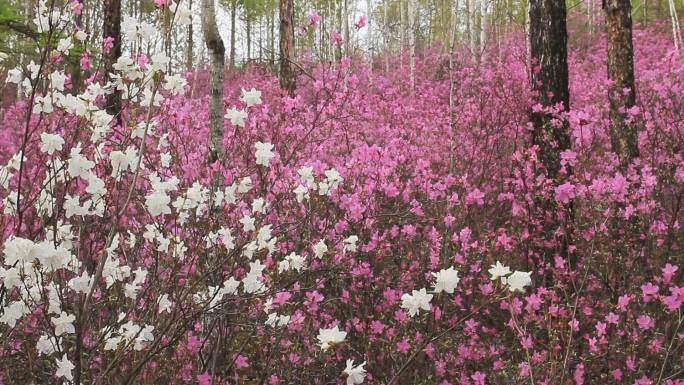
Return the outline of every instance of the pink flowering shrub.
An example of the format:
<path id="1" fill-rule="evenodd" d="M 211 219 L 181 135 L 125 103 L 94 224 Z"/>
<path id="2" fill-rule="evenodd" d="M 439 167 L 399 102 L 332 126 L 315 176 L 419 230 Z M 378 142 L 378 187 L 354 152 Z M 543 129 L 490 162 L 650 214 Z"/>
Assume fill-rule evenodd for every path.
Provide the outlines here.
<path id="1" fill-rule="evenodd" d="M 417 62 L 415 91 L 411 92 L 400 64 L 388 72 L 345 57 L 333 66 L 310 64 L 293 98 L 280 91 L 276 77 L 257 68 L 226 76 L 224 157 L 208 165 L 207 74 L 199 70 L 179 76 L 167 73 L 165 55 L 121 57 L 116 68 L 125 97 L 120 122 L 104 110 L 104 94 L 112 90 L 94 74 L 79 97 L 72 95 L 69 77 L 58 60 L 48 60 L 8 74 L 8 83 L 20 86 L 28 97 L 2 110 L 1 198 L 0 380 L 8 383 L 177 384 L 532 384 L 682 384 L 683 364 L 682 198 L 684 194 L 684 64 L 658 32 L 636 31 L 639 106 L 628 112 L 640 129 L 640 157 L 623 173 L 609 147 L 603 41 L 571 50 L 572 110 L 567 115 L 574 146 L 562 154 L 564 181 L 559 186 L 547 179 L 530 142 L 528 112 L 535 107 L 528 89 L 524 41 L 511 35 L 511 44 L 474 65 L 465 50 L 455 53 L 453 112 L 449 107 L 449 70 L 446 56 L 426 49 Z M 65 54 L 68 44 L 55 35 L 45 48 Z M 549 232 L 545 223 L 560 224 Z"/>

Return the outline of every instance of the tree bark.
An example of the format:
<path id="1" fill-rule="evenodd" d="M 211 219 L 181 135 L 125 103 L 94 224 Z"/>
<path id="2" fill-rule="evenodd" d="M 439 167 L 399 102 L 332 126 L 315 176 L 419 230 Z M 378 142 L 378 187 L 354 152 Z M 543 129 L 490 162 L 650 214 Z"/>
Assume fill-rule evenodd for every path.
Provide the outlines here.
<path id="1" fill-rule="evenodd" d="M 209 52 L 211 61 L 211 86 L 209 111 L 210 127 L 209 156 L 209 163 L 213 163 L 221 158 L 222 151 L 222 146 L 224 133 L 223 124 L 223 79 L 225 48 L 217 27 L 214 4 L 214 0 L 202 0 L 202 27 L 206 46 Z M 215 179 L 213 183 L 218 183 Z"/>
<path id="2" fill-rule="evenodd" d="M 235 68 L 235 58 L 236 28 L 236 24 L 237 0 L 232 0 L 231 5 L 231 23 L 230 42 L 229 65 L 230 70 Z"/>
<path id="3" fill-rule="evenodd" d="M 293 95 L 296 85 L 295 73 L 292 62 L 294 58 L 294 32 L 293 23 L 294 13 L 293 0 L 280 0 L 279 8 L 280 18 L 280 87 L 287 90 L 288 94 Z"/>
<path id="4" fill-rule="evenodd" d="M 626 110 L 635 105 L 636 99 L 633 54 L 631 9 L 630 0 L 604 0 L 603 7 L 606 14 L 608 45 L 607 51 L 608 55 L 607 65 L 608 77 L 612 82 L 609 93 L 611 128 L 610 129 L 612 149 L 619 156 L 621 167 L 626 167 L 638 154 L 638 139 L 635 125 L 626 122 L 627 116 Z"/>
<path id="5" fill-rule="evenodd" d="M 415 37 L 416 29 L 415 25 L 416 13 L 416 7 L 415 0 L 408 0 L 407 13 L 408 11 L 408 30 L 409 52 L 410 81 L 411 92 L 413 93 L 415 88 L 415 55 L 416 35 Z"/>
<path id="6" fill-rule="evenodd" d="M 191 13 L 191 21 L 187 28 L 187 37 L 186 60 L 186 70 L 189 71 L 193 68 L 193 50 L 194 48 L 193 33 L 192 12 Z M 193 1 L 191 0 L 189 2 L 189 8 L 191 12 L 192 8 Z"/>
<path id="7" fill-rule="evenodd" d="M 104 78 L 105 82 L 110 81 L 110 75 L 113 71 L 113 66 L 122 54 L 121 27 L 121 0 L 104 0 L 103 19 L 103 38 L 109 37 L 113 38 L 113 47 L 108 53 L 103 55 L 103 64 Z M 110 114 L 115 116 L 118 124 L 121 125 L 121 97 L 119 91 L 115 90 L 106 96 L 106 111 Z"/>
<path id="8" fill-rule="evenodd" d="M 567 46 L 566 6 L 564 1 L 552 0 L 530 0 L 529 5 L 530 50 L 533 63 L 531 74 L 532 86 L 538 101 L 544 107 L 558 107 L 560 111 L 569 111 L 569 105 Z M 560 152 L 570 147 L 570 138 L 567 132 L 567 124 L 556 125 L 552 124 L 553 116 L 545 112 L 533 112 L 532 119 L 534 124 L 533 143 L 539 146 L 539 157 L 546 169 L 549 178 L 555 178 L 560 168 Z"/>

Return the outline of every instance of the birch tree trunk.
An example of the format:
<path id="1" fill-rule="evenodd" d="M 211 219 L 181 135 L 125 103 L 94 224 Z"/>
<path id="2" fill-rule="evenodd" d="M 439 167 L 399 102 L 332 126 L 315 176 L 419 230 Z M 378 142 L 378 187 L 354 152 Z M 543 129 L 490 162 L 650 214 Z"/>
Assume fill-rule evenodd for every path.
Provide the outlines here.
<path id="1" fill-rule="evenodd" d="M 280 87 L 287 90 L 288 94 L 293 95 L 296 86 L 296 82 L 294 70 L 292 63 L 294 59 L 294 36 L 293 19 L 294 15 L 293 0 L 280 0 L 279 14 L 280 14 Z"/>
<path id="2" fill-rule="evenodd" d="M 613 150 L 619 157 L 621 166 L 625 168 L 638 154 L 638 139 L 635 125 L 626 123 L 627 114 L 622 111 L 635 105 L 636 100 L 633 55 L 631 5 L 630 0 L 606 0 L 604 4 L 607 26 L 608 47 L 607 51 L 608 55 L 607 63 L 608 77 L 612 82 L 609 92 L 611 127 L 611 142 Z"/>
<path id="3" fill-rule="evenodd" d="M 673 39 L 674 41 L 675 49 L 678 53 L 682 45 L 682 36 L 677 13 L 676 6 L 674 0 L 668 0 L 670 15 L 672 26 Z"/>
<path id="4" fill-rule="evenodd" d="M 415 23 L 416 15 L 416 7 L 415 0 L 408 0 L 408 26 L 409 30 L 408 31 L 410 62 L 409 61 L 410 69 L 410 78 L 411 92 L 413 93 L 415 89 L 415 55 L 416 35 L 415 37 L 416 29 Z"/>
<path id="5" fill-rule="evenodd" d="M 480 41 L 479 54 L 480 60 L 484 56 L 484 52 L 486 47 L 487 37 L 487 0 L 480 0 Z"/>
<path id="6" fill-rule="evenodd" d="M 209 159 L 209 163 L 213 163 L 220 159 L 222 152 L 222 146 L 224 133 L 223 124 L 223 79 L 225 48 L 216 23 L 214 0 L 202 0 L 202 28 L 204 36 L 205 44 L 209 52 L 211 64 L 211 84 L 209 114 L 210 124 Z M 222 182 L 214 177 L 213 185 L 217 186 Z"/>
<path id="7" fill-rule="evenodd" d="M 384 0 L 383 9 L 383 13 L 384 43 L 384 48 L 385 50 L 384 55 L 385 73 L 389 73 L 389 61 L 390 43 L 389 39 L 390 33 L 388 15 L 388 6 L 389 0 Z"/>

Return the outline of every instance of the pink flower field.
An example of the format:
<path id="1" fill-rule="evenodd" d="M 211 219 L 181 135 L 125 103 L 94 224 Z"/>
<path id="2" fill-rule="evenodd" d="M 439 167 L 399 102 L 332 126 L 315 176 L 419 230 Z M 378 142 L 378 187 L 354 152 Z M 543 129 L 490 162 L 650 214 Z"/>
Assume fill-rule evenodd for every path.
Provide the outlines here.
<path id="1" fill-rule="evenodd" d="M 37 36 L 21 60 L 3 54 L 1 63 L 0 152 L 0 384 L 401 385 L 574 384 L 683 385 L 684 373 L 684 47 L 674 46 L 668 18 L 632 26 L 636 103 L 615 109 L 607 99 L 617 83 L 606 73 L 606 31 L 588 31 L 579 15 L 569 12 L 567 57 L 569 105 L 544 103 L 534 83 L 545 67 L 530 56 L 524 27 L 514 25 L 486 38 L 492 43 L 476 56 L 464 37 L 445 45 L 419 34 L 415 46 L 361 53 L 361 39 L 381 29 L 382 4 L 373 12 L 346 15 L 351 29 L 328 24 L 327 8 L 308 2 L 296 13 L 293 32 L 298 38 L 292 90 L 282 86 L 283 68 L 263 60 L 222 68 L 205 57 L 185 66 L 182 51 L 151 37 L 193 23 L 200 34 L 205 22 L 205 0 L 186 8 L 186 1 L 148 1 L 147 19 L 123 18 L 120 38 L 106 39 L 101 26 L 82 27 L 94 1 L 39 1 L 27 24 Z M 616 144 L 616 126 L 634 129 L 637 153 L 625 161 Z M 564 131 L 570 142 L 539 140 L 537 113 L 548 119 L 547 129 Z M 217 53 L 198 39 L 196 51 Z M 18 42 L 0 38 L 0 52 Z"/>

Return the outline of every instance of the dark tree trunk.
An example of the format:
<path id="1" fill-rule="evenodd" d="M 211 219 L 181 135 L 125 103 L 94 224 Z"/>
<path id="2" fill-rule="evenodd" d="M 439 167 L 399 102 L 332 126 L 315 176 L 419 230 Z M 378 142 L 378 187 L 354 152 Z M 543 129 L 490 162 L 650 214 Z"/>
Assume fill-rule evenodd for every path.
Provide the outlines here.
<path id="1" fill-rule="evenodd" d="M 608 77 L 612 82 L 609 93 L 611 128 L 610 130 L 612 149 L 619 156 L 621 167 L 626 167 L 638 154 L 638 142 L 636 126 L 626 122 L 627 115 L 626 110 L 634 106 L 636 101 L 633 54 L 631 6 L 630 0 L 604 0 L 603 7 L 606 15 L 608 44 L 607 45 L 607 67 Z"/>
<path id="2" fill-rule="evenodd" d="M 247 61 L 248 63 L 251 59 L 252 33 L 252 28 L 251 17 L 248 15 L 245 22 L 246 24 L 246 32 L 247 54 Z"/>
<path id="3" fill-rule="evenodd" d="M 533 63 L 532 80 L 532 87 L 540 104 L 545 107 L 558 106 L 560 111 L 569 111 L 567 48 L 566 8 L 564 0 L 530 0 L 529 16 L 530 24 L 530 46 Z M 542 112 L 533 112 L 532 117 L 534 125 L 533 143 L 539 146 L 539 157 L 545 167 L 550 178 L 555 178 L 560 168 L 560 152 L 570 147 L 570 138 L 567 131 L 567 124 L 552 125 L 553 115 Z"/>
<path id="4" fill-rule="evenodd" d="M 209 114 L 210 126 L 209 160 L 210 164 L 220 159 L 222 152 L 224 130 L 223 129 L 223 77 L 225 54 L 225 49 L 224 44 L 220 36 L 216 21 L 214 4 L 214 0 L 202 0 L 202 28 L 207 49 L 208 49 L 211 61 L 211 84 Z M 214 183 L 220 182 L 215 179 Z"/>
<path id="5" fill-rule="evenodd" d="M 231 5 L 231 24 L 230 43 L 229 64 L 229 68 L 232 69 L 235 67 L 235 54 L 236 30 L 235 32 L 236 24 L 237 0 L 232 0 Z"/>
<path id="6" fill-rule="evenodd" d="M 532 140 L 534 145 L 538 145 L 538 158 L 544 166 L 547 177 L 557 185 L 561 182 L 560 167 L 560 154 L 571 146 L 567 120 L 557 114 L 569 111 L 569 100 L 567 50 L 566 6 L 564 0 L 529 0 L 529 25 L 530 51 L 532 62 L 531 81 L 537 102 L 544 107 L 555 109 L 551 112 L 533 110 L 531 117 L 534 127 Z M 536 268 L 550 265 L 557 254 L 568 260 L 571 267 L 575 267 L 577 263 L 576 254 L 568 252 L 572 231 L 572 202 L 559 209 L 553 198 L 539 198 L 537 204 L 544 230 L 544 241 L 538 245 L 538 259 L 532 261 Z M 543 279 L 543 285 L 552 285 L 553 277 L 547 269 Z"/>
<path id="7" fill-rule="evenodd" d="M 113 38 L 113 46 L 110 52 L 103 57 L 104 65 L 104 80 L 109 82 L 110 78 L 109 74 L 113 71 L 113 66 L 121 55 L 122 49 L 121 33 L 120 29 L 121 21 L 121 0 L 104 0 L 103 19 L 103 38 L 109 37 Z M 107 95 L 106 100 L 106 111 L 110 114 L 115 115 L 119 126 L 121 123 L 121 119 L 120 115 L 121 109 L 121 97 L 119 91 L 115 91 Z"/>
<path id="8" fill-rule="evenodd" d="M 194 46 L 193 35 L 193 25 L 192 20 L 187 28 L 187 40 L 186 63 L 186 70 L 189 71 L 192 69 L 193 63 L 193 50 Z M 192 7 L 193 1 L 191 0 L 189 2 L 189 8 L 192 12 Z"/>
<path id="9" fill-rule="evenodd" d="M 291 96 L 296 88 L 294 69 L 292 63 L 294 56 L 294 38 L 293 17 L 294 11 L 293 4 L 293 0 L 280 0 L 279 12 L 280 14 L 280 84 L 281 88 L 286 89 Z"/>

